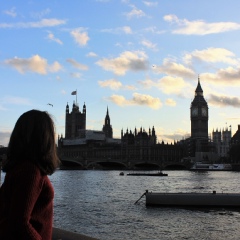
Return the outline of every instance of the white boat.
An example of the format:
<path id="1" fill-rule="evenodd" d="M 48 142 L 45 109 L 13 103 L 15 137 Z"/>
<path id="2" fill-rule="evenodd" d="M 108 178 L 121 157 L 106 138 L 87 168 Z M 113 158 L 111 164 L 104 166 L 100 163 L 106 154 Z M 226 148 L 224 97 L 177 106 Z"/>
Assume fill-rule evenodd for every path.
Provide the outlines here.
<path id="1" fill-rule="evenodd" d="M 216 164 L 218 163 L 213 164 L 200 162 L 196 162 L 190 169 L 190 170 L 201 171 L 228 171 L 232 170 L 232 168 L 231 164 Z"/>
<path id="2" fill-rule="evenodd" d="M 146 191 L 145 193 L 146 199 L 146 206 L 172 207 L 208 207 L 217 208 L 221 207 L 226 208 L 240 208 L 240 193 L 217 193 L 214 191 L 211 193 L 158 193 L 160 192 L 155 193 Z"/>

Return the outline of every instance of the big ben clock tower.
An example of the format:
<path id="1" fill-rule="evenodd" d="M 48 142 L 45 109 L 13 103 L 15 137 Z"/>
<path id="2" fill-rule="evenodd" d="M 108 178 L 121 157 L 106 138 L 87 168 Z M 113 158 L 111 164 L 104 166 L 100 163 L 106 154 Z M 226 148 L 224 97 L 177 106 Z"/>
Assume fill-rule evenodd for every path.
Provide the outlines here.
<path id="1" fill-rule="evenodd" d="M 190 110 L 191 126 L 191 138 L 195 144 L 195 152 L 207 152 L 208 136 L 208 105 L 203 95 L 203 91 L 200 83 L 200 79 L 198 77 L 198 83 L 197 87 L 195 91 L 195 96 L 191 104 Z"/>

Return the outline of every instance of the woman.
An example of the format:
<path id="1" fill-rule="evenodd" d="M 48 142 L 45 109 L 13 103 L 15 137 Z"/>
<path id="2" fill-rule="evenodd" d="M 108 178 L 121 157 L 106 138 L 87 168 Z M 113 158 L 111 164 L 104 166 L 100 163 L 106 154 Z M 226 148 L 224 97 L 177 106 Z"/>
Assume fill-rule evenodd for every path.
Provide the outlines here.
<path id="1" fill-rule="evenodd" d="M 8 147 L 7 158 L 3 164 L 2 169 L 6 174 L 3 184 L 0 189 L 0 240 L 18 239 L 31 240 L 52 240 L 53 204 L 54 190 L 47 175 L 51 175 L 57 168 L 59 161 L 56 151 L 54 127 L 54 123 L 48 113 L 36 110 L 32 110 L 21 115 L 16 124 L 11 135 Z"/>

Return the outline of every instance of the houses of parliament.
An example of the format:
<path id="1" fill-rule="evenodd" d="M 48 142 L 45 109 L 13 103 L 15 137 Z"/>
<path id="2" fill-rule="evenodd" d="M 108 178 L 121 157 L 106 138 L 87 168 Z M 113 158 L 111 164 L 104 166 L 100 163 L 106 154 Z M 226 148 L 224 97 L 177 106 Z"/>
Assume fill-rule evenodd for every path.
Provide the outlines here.
<path id="1" fill-rule="evenodd" d="M 230 146 L 240 140 L 240 127 L 233 137 L 231 135 L 231 127 L 220 130 L 214 130 L 209 138 L 208 126 L 209 114 L 209 108 L 206 100 L 205 100 L 199 77 L 194 98 L 190 106 L 191 134 L 189 138 L 169 144 L 163 142 L 158 142 L 154 126 L 146 131 L 144 128 L 122 131 L 120 139 L 113 138 L 113 131 L 110 119 L 109 109 L 107 108 L 103 127 L 100 131 L 86 129 L 86 116 L 87 112 L 85 102 L 81 111 L 77 103 L 73 103 L 71 113 L 67 103 L 65 117 L 65 139 L 62 135 L 58 137 L 58 152 L 60 159 L 65 166 L 72 165 L 77 165 L 86 169 L 100 167 L 100 168 L 125 169 L 139 169 L 143 168 L 156 169 L 168 168 L 177 169 L 183 169 L 188 167 L 194 161 L 209 161 L 214 162 L 223 161 L 228 162 L 233 160 L 230 155 Z"/>

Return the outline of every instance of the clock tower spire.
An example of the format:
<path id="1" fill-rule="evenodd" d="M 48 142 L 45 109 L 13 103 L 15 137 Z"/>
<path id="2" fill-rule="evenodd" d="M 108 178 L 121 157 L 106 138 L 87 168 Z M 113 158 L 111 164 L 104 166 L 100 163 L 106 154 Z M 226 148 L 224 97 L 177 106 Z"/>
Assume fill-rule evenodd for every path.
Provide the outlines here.
<path id="1" fill-rule="evenodd" d="M 204 146 L 207 146 L 208 140 L 208 105 L 205 99 L 204 100 L 203 91 L 200 83 L 200 79 L 198 76 L 198 83 L 195 92 L 195 96 L 191 104 L 190 110 L 191 128 L 191 137 L 193 141 L 195 146 L 195 151 L 200 152 L 206 151 Z"/>

